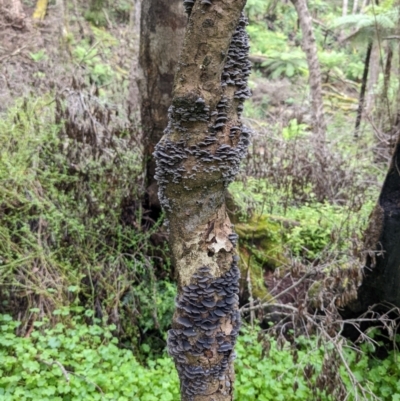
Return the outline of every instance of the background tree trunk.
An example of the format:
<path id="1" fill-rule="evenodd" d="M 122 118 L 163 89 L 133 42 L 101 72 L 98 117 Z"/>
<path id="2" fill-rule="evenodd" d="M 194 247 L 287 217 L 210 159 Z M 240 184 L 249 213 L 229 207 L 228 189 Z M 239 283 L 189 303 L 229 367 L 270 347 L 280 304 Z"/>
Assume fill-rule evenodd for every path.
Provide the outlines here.
<path id="1" fill-rule="evenodd" d="M 307 61 L 309 69 L 309 79 L 312 105 L 313 125 L 313 131 L 316 135 L 320 146 L 325 142 L 326 126 L 325 118 L 324 117 L 320 67 L 317 52 L 316 40 L 313 32 L 312 19 L 308 10 L 306 0 L 291 0 L 296 9 L 300 23 L 302 32 L 302 43 L 303 49 L 306 54 Z"/>
<path id="2" fill-rule="evenodd" d="M 366 115 L 370 115 L 370 114 L 374 107 L 376 102 L 376 94 L 378 82 L 382 64 L 381 59 L 381 54 L 379 42 L 379 38 L 378 37 L 373 46 L 370 61 L 369 72 L 366 95 L 364 110 Z"/>
<path id="3" fill-rule="evenodd" d="M 358 137 L 364 108 L 365 98 L 367 86 L 370 61 L 372 52 L 373 44 L 372 40 L 368 45 L 366 54 L 365 58 L 363 75 L 362 80 L 359 101 L 359 105 L 357 111 L 354 137 Z"/>
<path id="4" fill-rule="evenodd" d="M 358 7 L 358 0 L 354 0 L 353 4 L 353 8 L 352 13 L 355 14 L 357 13 Z"/>
<path id="5" fill-rule="evenodd" d="M 238 237 L 233 231 L 225 206 L 226 188 L 233 179 L 246 152 L 249 141 L 249 131 L 241 125 L 240 118 L 244 99 L 248 97 L 247 79 L 250 72 L 248 57 L 248 39 L 245 31 L 246 19 L 240 15 L 246 0 L 232 0 L 220 2 L 185 0 L 185 7 L 190 16 L 175 82 L 173 100 L 169 113 L 169 122 L 164 136 L 157 146 L 155 153 L 157 164 L 156 176 L 160 187 L 160 201 L 166 211 L 169 224 L 172 259 L 178 274 L 178 288 L 177 307 L 168 339 L 168 348 L 175 361 L 181 383 L 182 401 L 217 401 L 232 400 L 234 375 L 233 363 L 234 355 L 233 349 L 239 329 L 238 292 L 239 279 L 238 258 L 234 249 Z"/>
<path id="6" fill-rule="evenodd" d="M 392 45 L 388 42 L 386 58 L 384 69 L 383 84 L 382 91 L 378 100 L 377 109 L 377 118 L 380 128 L 387 132 L 389 126 L 389 132 L 393 123 L 391 116 L 391 109 L 389 97 L 389 89 L 391 78 L 392 63 L 393 57 L 393 52 Z"/>
<path id="7" fill-rule="evenodd" d="M 140 36 L 141 6 L 142 0 L 134 0 L 131 11 L 129 24 L 130 26 L 130 30 L 135 38 L 133 52 L 132 64 L 130 70 L 129 95 L 128 108 L 131 121 L 140 121 L 140 99 L 141 101 L 140 93 L 139 82 L 137 78 L 139 69 Z"/>
<path id="8" fill-rule="evenodd" d="M 172 93 L 174 77 L 185 30 L 187 19 L 184 13 L 183 0 L 148 0 L 142 2 L 141 11 L 141 25 L 139 67 L 139 77 L 138 82 L 141 98 L 141 120 L 145 144 L 146 182 L 147 194 L 149 198 L 149 204 L 159 206 L 157 185 L 154 178 L 155 168 L 155 162 L 152 156 L 155 146 L 161 138 L 168 121 L 168 109 L 172 102 Z"/>
<path id="9" fill-rule="evenodd" d="M 343 0 L 342 12 L 342 16 L 346 16 L 348 11 L 348 0 Z"/>
<path id="10" fill-rule="evenodd" d="M 361 6 L 360 13 L 362 13 L 366 10 L 365 9 L 369 2 L 369 0 L 363 0 L 363 2 Z"/>

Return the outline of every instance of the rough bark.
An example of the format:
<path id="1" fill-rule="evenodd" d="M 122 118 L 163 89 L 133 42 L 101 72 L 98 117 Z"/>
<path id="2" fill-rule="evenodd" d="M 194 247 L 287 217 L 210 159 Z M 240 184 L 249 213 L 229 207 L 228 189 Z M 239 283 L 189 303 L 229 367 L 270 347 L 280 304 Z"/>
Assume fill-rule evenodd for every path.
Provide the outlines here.
<path id="1" fill-rule="evenodd" d="M 172 105 L 169 110 L 169 122 L 163 138 L 156 147 L 155 155 L 157 162 L 156 176 L 160 186 L 159 197 L 168 217 L 172 258 L 178 274 L 178 288 L 177 307 L 168 339 L 168 348 L 175 361 L 181 383 L 182 401 L 219 401 L 232 400 L 234 376 L 233 362 L 235 341 L 239 331 L 240 315 L 238 310 L 239 258 L 235 251 L 237 237 L 230 222 L 225 205 L 226 188 L 233 179 L 246 152 L 249 141 L 249 131 L 241 124 L 240 119 L 244 99 L 248 97 L 247 79 L 250 72 L 248 57 L 248 39 L 245 30 L 246 20 L 241 13 L 246 0 L 185 0 L 184 5 L 190 16 L 175 81 Z"/>
<path id="2" fill-rule="evenodd" d="M 312 107 L 312 114 L 314 122 L 313 126 L 313 130 L 321 144 L 325 141 L 326 128 L 326 124 L 324 116 L 321 80 L 321 74 L 317 51 L 316 41 L 313 30 L 311 16 L 308 10 L 306 0 L 291 0 L 295 7 L 298 15 L 302 32 L 302 46 L 306 56 L 309 69 L 309 78 Z"/>
<path id="3" fill-rule="evenodd" d="M 357 301 L 348 306 L 347 314 L 359 314 L 366 311 L 371 306 L 378 303 L 390 303 L 400 307 L 400 213 L 400 205 L 398 201 L 400 197 L 400 140 L 398 139 L 394 150 L 390 167 L 382 188 L 378 203 L 370 217 L 370 223 L 365 235 L 365 248 L 367 253 L 365 265 L 363 272 L 363 281 L 358 290 L 358 297 Z"/>
<path id="4" fill-rule="evenodd" d="M 369 68 L 372 51 L 373 45 L 372 40 L 368 45 L 364 63 L 364 68 L 361 87 L 359 100 L 359 104 L 356 117 L 355 132 L 353 136 L 358 137 L 364 108 L 365 98 L 367 86 L 369 72 Z"/>
<path id="5" fill-rule="evenodd" d="M 139 77 L 138 82 L 141 98 L 141 120 L 145 143 L 146 184 L 150 205 L 159 206 L 157 194 L 157 186 L 154 178 L 155 170 L 155 162 L 152 156 L 155 147 L 161 138 L 168 121 L 168 109 L 172 101 L 172 93 L 174 77 L 187 21 L 184 11 L 182 0 L 148 0 L 142 2 L 139 65 Z"/>

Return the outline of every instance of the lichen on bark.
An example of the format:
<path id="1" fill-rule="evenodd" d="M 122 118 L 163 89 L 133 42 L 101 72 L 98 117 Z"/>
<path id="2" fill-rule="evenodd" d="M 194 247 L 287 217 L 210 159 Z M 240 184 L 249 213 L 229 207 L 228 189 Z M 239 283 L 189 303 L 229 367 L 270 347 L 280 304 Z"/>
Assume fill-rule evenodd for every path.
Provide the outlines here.
<path id="1" fill-rule="evenodd" d="M 169 112 L 169 122 L 163 137 L 156 147 L 154 154 L 157 163 L 156 176 L 159 186 L 159 197 L 168 219 L 172 257 L 178 276 L 178 288 L 177 307 L 168 339 L 169 352 L 174 358 L 181 382 L 182 400 L 205 401 L 232 400 L 234 375 L 233 365 L 234 347 L 240 324 L 238 305 L 239 258 L 235 250 L 237 238 L 229 219 L 225 205 L 226 189 L 238 171 L 241 159 L 245 156 L 250 139 L 250 132 L 240 121 L 244 100 L 251 94 L 246 83 L 251 69 L 248 57 L 248 38 L 245 31 L 246 21 L 242 11 L 246 0 L 185 0 L 184 4 L 189 17 L 187 29 L 175 79 L 173 99 Z"/>

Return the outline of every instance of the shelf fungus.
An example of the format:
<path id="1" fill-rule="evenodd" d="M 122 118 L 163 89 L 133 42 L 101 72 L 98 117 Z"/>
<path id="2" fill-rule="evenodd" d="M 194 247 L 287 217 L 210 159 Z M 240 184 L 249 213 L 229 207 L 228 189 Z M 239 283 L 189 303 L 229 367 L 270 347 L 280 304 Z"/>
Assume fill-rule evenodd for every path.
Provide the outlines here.
<path id="1" fill-rule="evenodd" d="M 251 139 L 251 130 L 242 124 L 240 117 L 243 110 L 243 102 L 252 94 L 247 84 L 251 68 L 248 58 L 249 43 L 245 28 L 248 21 L 241 12 L 245 1 L 234 1 L 228 8 L 225 3 L 211 0 L 184 0 L 184 6 L 189 18 L 188 30 L 190 34 L 184 46 L 192 39 L 199 41 L 192 58 L 182 58 L 175 82 L 174 98 L 168 112 L 169 121 L 162 138 L 155 148 L 156 170 L 155 176 L 158 182 L 160 202 L 170 222 L 171 247 L 178 274 L 178 293 L 172 327 L 168 334 L 168 350 L 173 357 L 180 377 L 182 401 L 231 400 L 233 391 L 233 371 L 234 347 L 240 329 L 239 298 L 239 259 L 235 250 L 239 236 L 234 233 L 224 205 L 225 192 L 239 170 L 241 161 L 245 156 Z M 212 46 L 211 41 L 221 39 L 212 37 L 211 33 L 217 31 L 213 18 L 218 20 L 218 30 L 225 17 L 225 27 L 231 29 L 222 47 Z M 234 19 L 222 14 L 224 7 L 231 17 L 235 8 Z M 207 69 L 198 69 L 199 64 L 205 65 L 207 59 Z M 196 75 L 192 80 L 186 70 Z M 209 43 L 203 39 L 206 31 Z M 236 28 L 231 21 L 238 21 Z"/>
<path id="2" fill-rule="evenodd" d="M 233 350 L 239 332 L 240 324 L 238 309 L 238 297 L 240 272 L 238 266 L 238 257 L 234 256 L 231 267 L 223 276 L 216 278 L 210 273 L 210 269 L 205 266 L 198 269 L 197 273 L 193 275 L 191 284 L 182 288 L 182 291 L 177 300 L 177 317 L 174 322 L 174 328 L 168 332 L 168 351 L 178 362 L 177 367 L 183 390 L 189 399 L 195 395 L 204 393 L 207 389 L 207 383 L 214 382 L 216 387 L 225 382 L 225 378 L 229 364 L 236 357 Z M 193 366 L 193 358 L 208 358 L 207 368 L 201 365 Z"/>

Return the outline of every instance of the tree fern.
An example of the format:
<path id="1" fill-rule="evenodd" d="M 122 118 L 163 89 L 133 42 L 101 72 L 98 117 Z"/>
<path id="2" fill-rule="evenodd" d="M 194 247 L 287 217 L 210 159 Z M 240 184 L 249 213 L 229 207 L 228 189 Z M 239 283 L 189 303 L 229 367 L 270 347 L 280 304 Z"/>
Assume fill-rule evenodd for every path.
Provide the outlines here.
<path id="1" fill-rule="evenodd" d="M 351 40 L 355 42 L 366 42 L 374 39 L 375 35 L 382 36 L 392 33 L 396 29 L 399 17 L 399 7 L 395 7 L 388 9 L 382 6 L 383 7 L 378 7 L 370 8 L 368 12 L 364 14 L 354 14 L 336 18 L 331 25 L 332 28 L 346 29 L 346 28 L 354 30 L 345 40 Z"/>

